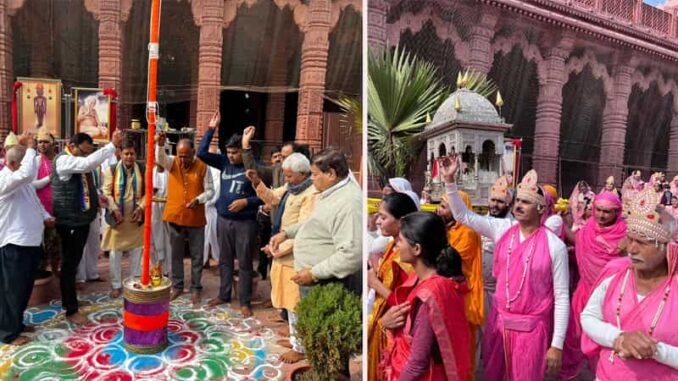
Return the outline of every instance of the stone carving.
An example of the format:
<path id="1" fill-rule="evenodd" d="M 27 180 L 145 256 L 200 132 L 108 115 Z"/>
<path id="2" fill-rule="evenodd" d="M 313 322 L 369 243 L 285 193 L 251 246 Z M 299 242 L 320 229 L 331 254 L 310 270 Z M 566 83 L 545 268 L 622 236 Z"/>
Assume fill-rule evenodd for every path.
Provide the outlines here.
<path id="1" fill-rule="evenodd" d="M 426 23 L 431 21 L 436 31 L 437 36 L 443 41 L 450 40 L 454 46 L 455 58 L 459 61 L 462 66 L 467 66 L 469 58 L 469 43 L 463 40 L 453 23 L 442 20 L 429 5 L 420 12 L 416 14 L 408 13 L 404 13 L 396 23 L 388 26 L 386 33 L 387 42 L 389 46 L 395 46 L 399 44 L 401 33 L 408 29 L 412 33 L 418 33 Z"/>
<path id="2" fill-rule="evenodd" d="M 565 75 L 573 73 L 579 74 L 587 65 L 591 68 L 594 78 L 602 80 L 604 85 L 605 94 L 608 95 L 611 93 L 612 81 L 605 66 L 597 61 L 594 52 L 587 49 L 582 57 L 572 57 L 567 61 Z"/>

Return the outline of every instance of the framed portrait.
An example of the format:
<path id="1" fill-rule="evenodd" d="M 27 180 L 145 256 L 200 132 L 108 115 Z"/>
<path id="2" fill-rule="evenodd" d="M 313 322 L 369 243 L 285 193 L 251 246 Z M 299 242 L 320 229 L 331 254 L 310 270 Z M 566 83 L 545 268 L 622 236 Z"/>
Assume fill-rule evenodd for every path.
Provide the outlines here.
<path id="1" fill-rule="evenodd" d="M 77 88 L 73 88 L 74 92 L 75 112 L 74 110 L 75 129 L 75 133 L 83 132 L 89 134 L 95 142 L 106 142 L 110 141 L 110 127 L 109 129 L 111 99 L 109 95 L 104 95 L 102 89 Z"/>
<path id="2" fill-rule="evenodd" d="M 54 136 L 58 138 L 61 137 L 61 80 L 30 78 L 17 78 L 23 85 L 19 88 L 18 115 L 18 128 L 19 132 L 28 131 L 34 133 L 40 128 L 44 127 Z"/>

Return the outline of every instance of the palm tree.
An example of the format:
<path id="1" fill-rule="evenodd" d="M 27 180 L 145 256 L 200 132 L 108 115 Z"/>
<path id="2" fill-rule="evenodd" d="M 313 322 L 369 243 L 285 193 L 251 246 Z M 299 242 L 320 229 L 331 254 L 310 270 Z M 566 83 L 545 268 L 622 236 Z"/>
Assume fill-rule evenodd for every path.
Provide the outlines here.
<path id="1" fill-rule="evenodd" d="M 406 178 L 413 168 L 425 143 L 419 140 L 418 135 L 430 121 L 430 117 L 450 94 L 450 89 L 442 84 L 434 65 L 396 47 L 370 55 L 368 63 L 368 118 L 367 122 L 369 173 L 380 178 L 383 184 L 388 178 L 401 176 Z M 463 73 L 458 73 L 459 79 L 458 84 L 481 95 L 488 97 L 497 91 L 497 86 L 483 74 L 467 68 Z"/>
<path id="2" fill-rule="evenodd" d="M 425 128 L 427 116 L 434 112 L 448 94 L 448 90 L 436 76 L 437 69 L 433 65 L 395 47 L 395 50 L 387 49 L 381 52 L 370 55 L 368 63 L 368 124 L 367 128 L 369 160 L 369 173 L 380 178 L 384 181 L 391 177 L 406 176 L 416 160 L 423 144 L 416 136 Z"/>

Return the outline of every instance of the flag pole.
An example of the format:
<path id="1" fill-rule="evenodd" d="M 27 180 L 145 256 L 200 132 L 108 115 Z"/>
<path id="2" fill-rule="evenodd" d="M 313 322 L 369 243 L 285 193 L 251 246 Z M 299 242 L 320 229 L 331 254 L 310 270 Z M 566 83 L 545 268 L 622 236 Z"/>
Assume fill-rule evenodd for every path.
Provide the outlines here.
<path id="1" fill-rule="evenodd" d="M 147 110 L 146 108 L 148 126 L 147 137 L 147 150 L 145 202 L 144 237 L 144 247 L 142 261 L 142 275 L 141 282 L 143 286 L 148 286 L 150 281 L 150 256 L 152 233 L 152 209 L 153 187 L 153 170 L 155 166 L 155 135 L 157 104 L 157 72 L 159 51 L 160 0 L 152 0 L 151 11 L 150 34 L 149 45 L 147 95 Z"/>

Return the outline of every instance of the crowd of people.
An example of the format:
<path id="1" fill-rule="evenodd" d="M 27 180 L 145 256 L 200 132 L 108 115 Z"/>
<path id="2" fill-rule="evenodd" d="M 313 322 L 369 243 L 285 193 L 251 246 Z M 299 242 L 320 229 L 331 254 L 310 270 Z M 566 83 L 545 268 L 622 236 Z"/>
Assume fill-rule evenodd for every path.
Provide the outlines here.
<path id="1" fill-rule="evenodd" d="M 490 190 L 487 216 L 474 213 L 469 196 L 456 186 L 462 163 L 457 154 L 439 159 L 445 194 L 435 212 L 420 212 L 418 198 L 406 178 L 391 179 L 383 190 L 384 196 L 378 212 L 368 218 L 368 283 L 370 290 L 368 305 L 368 380 L 568 380 L 593 374 L 596 380 L 678 380 L 678 342 L 676 308 L 678 304 L 678 249 L 677 236 L 678 176 L 668 183 L 664 174 L 655 173 L 647 183 L 642 182 L 640 171 L 635 171 L 618 191 L 611 176 L 598 194 L 584 181 L 577 183 L 565 212 L 554 208 L 558 195 L 554 186 L 540 183 L 537 172 L 530 170 L 514 190 L 505 176 L 498 178 Z"/>
<path id="2" fill-rule="evenodd" d="M 271 165 L 264 165 L 253 157 L 251 143 L 256 130 L 252 126 L 232 136 L 222 148 L 211 142 L 221 120 L 218 111 L 212 117 L 197 150 L 192 139 L 181 139 L 176 144 L 174 157 L 168 154 L 167 136 L 161 131 L 157 137 L 156 166 L 153 170 L 153 194 L 146 194 L 144 163 L 138 160 L 135 145 L 120 131 L 114 132 L 109 143 L 96 150 L 92 137 L 82 132 L 72 136 L 63 150 L 58 151 L 54 137 L 43 129 L 35 137 L 29 133 L 9 136 L 4 143 L 0 177 L 0 342 L 19 346 L 31 340 L 23 334 L 35 328 L 23 325 L 23 315 L 28 303 L 38 269 L 51 270 L 59 279 L 63 309 L 67 320 L 76 326 L 89 321 L 79 310 L 78 282 L 102 281 L 97 269 L 100 253 L 105 252 L 110 261 L 111 298 L 120 298 L 123 288 L 122 257 L 128 255 L 131 278 L 140 277 L 146 197 L 152 197 L 152 219 L 151 260 L 172 282 L 171 301 L 189 289 L 194 308 L 209 308 L 231 302 L 234 280 L 238 282 L 240 312 L 244 318 L 252 316 L 252 287 L 255 260 L 259 262 L 257 269 L 265 279 L 270 271 L 272 304 L 289 323 L 289 351 L 282 356 L 284 362 L 296 362 L 304 359 L 304 349 L 295 331 L 295 307 L 313 286 L 337 282 L 359 295 L 362 291 L 362 191 L 349 170 L 346 156 L 338 149 L 329 147 L 311 156 L 304 146 L 289 142 L 273 152 Z M 210 257 L 218 262 L 220 284 L 218 293 L 202 304 L 202 271 Z M 184 256 L 190 257 L 190 286 L 185 284 Z"/>

